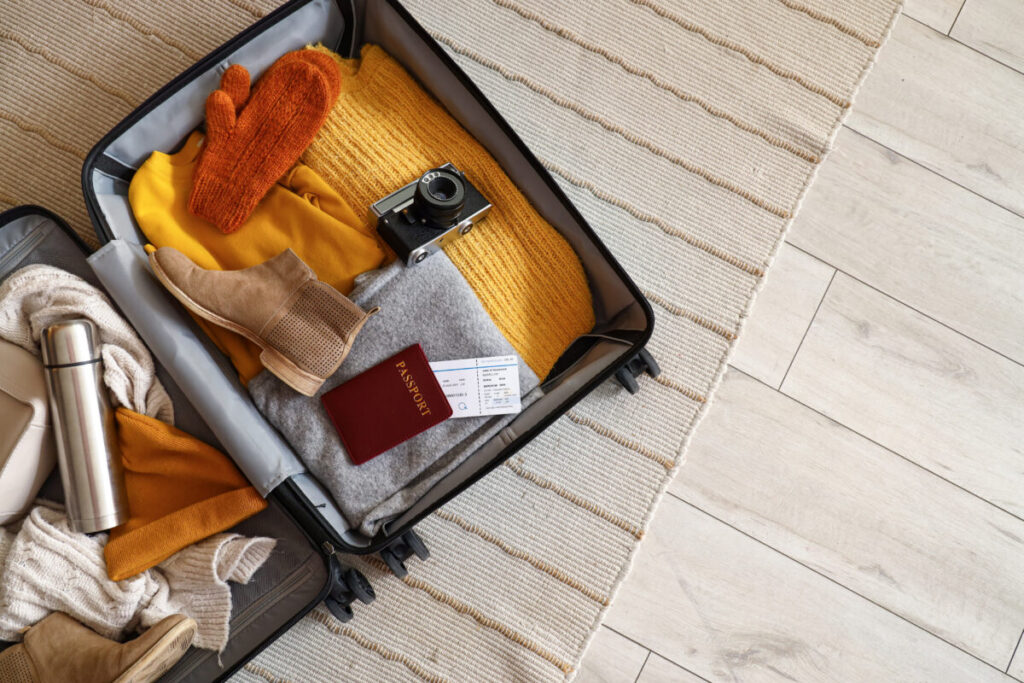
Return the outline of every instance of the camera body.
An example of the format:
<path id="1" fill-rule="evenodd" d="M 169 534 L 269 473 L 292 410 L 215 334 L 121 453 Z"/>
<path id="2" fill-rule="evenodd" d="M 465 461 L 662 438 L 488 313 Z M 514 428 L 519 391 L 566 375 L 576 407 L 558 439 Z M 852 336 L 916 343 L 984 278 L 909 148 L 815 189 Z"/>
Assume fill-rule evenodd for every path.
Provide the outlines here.
<path id="1" fill-rule="evenodd" d="M 446 245 L 471 231 L 476 224 L 485 217 L 492 207 L 489 201 L 469 182 L 465 175 L 450 163 L 423 173 L 420 178 L 372 204 L 371 209 L 378 218 L 378 233 L 408 266 L 417 264 Z"/>

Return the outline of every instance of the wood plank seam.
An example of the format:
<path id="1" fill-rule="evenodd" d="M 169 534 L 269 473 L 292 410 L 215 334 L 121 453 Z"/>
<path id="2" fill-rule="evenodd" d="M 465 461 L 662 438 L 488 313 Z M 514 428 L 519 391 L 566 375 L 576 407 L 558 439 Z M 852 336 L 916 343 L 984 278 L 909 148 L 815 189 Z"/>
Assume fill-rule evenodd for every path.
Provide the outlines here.
<path id="1" fill-rule="evenodd" d="M 1013 663 L 1013 661 L 1020 647 L 1021 642 L 1024 637 L 1024 629 L 1018 639 L 1017 643 L 1010 657 L 1006 667 L 1004 671 L 1009 673 L 1009 670 Z"/>
<path id="2" fill-rule="evenodd" d="M 703 681 L 711 683 L 708 679 L 700 675 L 688 668 L 673 660 L 669 657 L 647 646 L 633 638 L 606 624 L 601 624 L 603 628 L 642 648 L 648 653 L 645 659 L 645 666 L 651 654 L 656 655 L 664 659 L 676 667 Z M 642 666 L 634 683 L 638 680 L 643 671 Z"/>
<path id="3" fill-rule="evenodd" d="M 874 291 L 936 324 L 1018 366 L 1024 367 L 1024 363 L 976 339 L 956 328 L 909 304 L 880 288 L 848 272 L 806 249 L 787 241 L 789 246 L 833 268 L 836 273 L 840 273 L 861 285 Z"/>
<path id="4" fill-rule="evenodd" d="M 843 128 L 852 133 L 882 147 L 892 154 L 949 182 L 957 187 L 970 193 L 981 199 L 1013 214 L 1024 219 L 1024 214 L 1002 204 L 994 199 L 982 194 L 978 191 L 964 185 L 957 181 L 944 175 L 940 172 L 912 158 L 905 155 L 882 142 L 877 140 L 868 134 L 851 127 L 844 123 Z"/>
<path id="5" fill-rule="evenodd" d="M 1021 70 L 999 60 L 971 45 L 964 42 L 957 38 L 950 35 L 952 26 L 949 33 L 943 33 L 911 15 L 905 14 L 908 19 L 968 50 L 999 66 L 1023 75 L 1024 74 Z M 965 5 L 961 5 L 961 10 Z M 959 11 L 957 17 L 959 20 Z"/>
<path id="6" fill-rule="evenodd" d="M 846 591 L 884 611 L 917 629 L 933 637 L 988 667 L 1001 673 L 1005 673 L 992 664 L 932 631 L 916 623 L 907 617 L 857 591 L 825 573 L 816 569 L 812 566 L 801 561 L 740 528 L 736 527 L 699 506 L 692 503 L 671 490 L 667 490 L 666 494 L 706 516 L 746 537 L 751 540 Z M 770 387 L 774 391 L 778 391 Z"/>
<path id="7" fill-rule="evenodd" d="M 816 408 L 789 394 L 782 388 L 773 387 L 754 376 L 730 364 L 729 369 L 746 377 L 764 386 L 785 396 L 799 405 L 809 410 L 832 423 L 841 427 L 887 452 L 913 465 L 924 473 L 933 476 L 994 508 L 1023 522 L 1024 518 L 999 506 L 978 494 L 926 467 L 920 463 L 905 456 L 865 434 L 842 423 Z"/>
<path id="8" fill-rule="evenodd" d="M 997 59 L 977 48 L 953 36 L 936 31 L 936 32 L 963 47 L 1002 67 L 1006 68 L 1017 73 L 1024 75 L 1024 71 L 1022 71 L 1018 68 Z M 911 17 L 907 17 L 919 23 L 923 23 Z M 932 31 L 936 29 L 928 26 Z"/>
<path id="9" fill-rule="evenodd" d="M 967 2 L 967 0 L 963 0 L 954 19 L 945 35 L 952 39 L 951 35 L 952 31 L 960 17 Z"/>
<path id="10" fill-rule="evenodd" d="M 833 273 L 812 315 L 797 347 L 778 386 L 772 388 L 781 392 L 781 389 L 801 350 L 809 332 L 831 288 L 836 276 L 839 270 L 832 265 L 833 269 Z M 817 259 L 824 263 L 821 259 Z"/>
<path id="11" fill-rule="evenodd" d="M 645 648 L 646 650 L 646 654 L 643 662 L 635 678 L 633 683 L 637 683 L 642 675 L 643 671 L 647 664 L 650 658 L 651 652 L 649 649 Z"/>

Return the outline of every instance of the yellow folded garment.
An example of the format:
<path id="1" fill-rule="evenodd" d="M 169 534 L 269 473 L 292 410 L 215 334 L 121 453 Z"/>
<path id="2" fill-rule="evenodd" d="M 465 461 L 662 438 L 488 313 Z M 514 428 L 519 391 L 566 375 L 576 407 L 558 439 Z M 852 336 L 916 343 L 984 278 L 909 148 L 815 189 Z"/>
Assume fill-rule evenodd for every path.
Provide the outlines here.
<path id="1" fill-rule="evenodd" d="M 539 215 L 486 150 L 466 131 L 390 57 L 379 46 L 365 45 L 360 59 L 344 60 L 322 47 L 313 48 L 333 54 L 342 73 L 342 91 L 326 121 L 300 159 L 321 175 L 362 218 L 368 230 L 377 224 L 369 205 L 419 177 L 424 171 L 451 161 L 495 206 L 479 228 L 447 247 L 445 251 L 466 279 L 501 332 L 539 377 L 545 377 L 557 359 L 577 337 L 595 326 L 592 298 L 580 260 L 565 239 Z"/>
<path id="2" fill-rule="evenodd" d="M 168 424 L 121 407 L 116 412 L 119 445 L 124 468 L 129 511 L 129 521 L 112 530 L 104 551 L 108 576 L 115 581 L 126 579 L 154 566 L 186 547 L 231 527 L 266 508 L 267 503 L 249 483 L 228 457 L 210 446 Z"/>
<path id="3" fill-rule="evenodd" d="M 290 248 L 325 282 L 346 295 L 352 290 L 354 278 L 361 273 L 378 268 L 389 258 L 374 228 L 367 228 L 340 196 L 309 167 L 298 163 L 273 186 L 239 230 L 224 235 L 212 224 L 190 213 L 187 208 L 195 164 L 203 139 L 201 134 L 193 132 L 180 151 L 172 155 L 156 152 L 136 171 L 129 189 L 129 200 L 136 220 L 149 242 L 156 247 L 170 246 L 179 250 L 204 269 L 235 270 L 257 265 Z M 222 328 L 196 320 L 221 350 L 230 357 L 244 384 L 262 369 L 259 347 L 239 335 Z"/>

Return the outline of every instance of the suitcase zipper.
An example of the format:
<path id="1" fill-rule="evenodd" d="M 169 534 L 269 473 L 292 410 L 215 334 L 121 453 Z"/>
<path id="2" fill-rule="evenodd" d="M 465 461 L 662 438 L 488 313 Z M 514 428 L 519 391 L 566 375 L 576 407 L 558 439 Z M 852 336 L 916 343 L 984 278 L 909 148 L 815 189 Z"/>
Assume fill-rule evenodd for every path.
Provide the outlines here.
<path id="1" fill-rule="evenodd" d="M 248 606 L 236 617 L 236 621 L 230 625 L 233 631 L 244 629 L 254 621 L 260 615 L 266 611 L 266 607 L 279 601 L 285 594 L 290 593 L 295 586 L 304 582 L 310 574 L 309 568 L 304 566 L 290 575 L 286 580 Z"/>
<path id="2" fill-rule="evenodd" d="M 0 276 L 6 274 L 9 264 L 19 262 L 46 238 L 50 231 L 44 223 L 42 223 L 35 228 L 2 257 L 0 257 Z"/>
<path id="3" fill-rule="evenodd" d="M 290 575 L 286 580 L 242 610 L 234 620 L 229 622 L 229 629 L 232 634 L 245 628 L 256 620 L 258 616 L 264 613 L 269 603 L 274 604 L 284 597 L 285 593 L 290 592 L 294 585 L 308 578 L 310 571 L 307 567 L 302 567 Z M 174 672 L 179 677 L 174 680 L 183 680 L 191 676 L 195 669 L 207 659 L 201 655 L 197 656 L 193 655 L 185 666 Z M 237 664 L 223 674 L 228 675 L 248 661 L 262 648 L 257 648 L 250 652 L 245 653 Z M 218 662 L 222 653 L 218 653 Z M 217 680 L 224 680 L 219 676 Z"/>

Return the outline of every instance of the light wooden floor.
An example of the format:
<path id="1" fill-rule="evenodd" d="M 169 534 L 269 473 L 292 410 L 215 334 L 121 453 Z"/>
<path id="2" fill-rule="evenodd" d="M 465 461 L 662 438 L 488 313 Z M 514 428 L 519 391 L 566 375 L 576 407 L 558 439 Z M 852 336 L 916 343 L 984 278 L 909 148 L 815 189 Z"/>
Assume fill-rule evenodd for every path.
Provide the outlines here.
<path id="1" fill-rule="evenodd" d="M 713 405 L 689 449 L 687 464 L 663 500 L 633 569 L 586 658 L 580 681 L 997 681 L 1024 680 L 1024 377 L 1024 0 L 910 0 L 772 268 Z"/>

